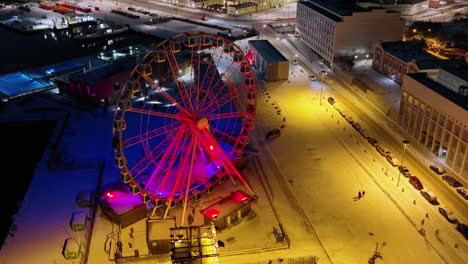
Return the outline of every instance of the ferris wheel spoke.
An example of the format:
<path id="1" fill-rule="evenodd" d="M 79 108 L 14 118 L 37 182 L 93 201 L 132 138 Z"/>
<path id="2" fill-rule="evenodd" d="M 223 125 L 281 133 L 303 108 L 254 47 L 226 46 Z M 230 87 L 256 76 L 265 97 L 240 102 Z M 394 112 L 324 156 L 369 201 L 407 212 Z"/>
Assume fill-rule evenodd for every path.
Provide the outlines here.
<path id="1" fill-rule="evenodd" d="M 137 178 L 144 171 L 162 155 L 165 152 L 161 150 L 165 144 L 170 141 L 171 137 L 168 137 L 164 139 L 154 148 L 146 155 L 133 166 L 130 170 L 135 178 Z"/>
<path id="2" fill-rule="evenodd" d="M 238 97 L 244 92 L 240 89 L 237 89 L 230 85 L 228 85 L 229 89 L 228 88 L 229 92 L 221 96 L 222 97 L 217 97 L 217 100 L 213 100 L 205 107 L 204 108 L 206 112 L 204 114 L 208 115 L 223 107 L 227 104 L 233 101 L 238 99 Z"/>
<path id="3" fill-rule="evenodd" d="M 167 158 L 174 148 L 176 148 L 178 143 L 182 137 L 182 136 L 184 132 L 185 126 L 181 126 L 174 137 L 170 143 L 161 159 L 158 163 L 156 167 L 153 171 L 149 179 L 145 188 L 147 191 L 153 183 L 155 179 L 155 177 L 159 171 L 165 163 Z"/>
<path id="4" fill-rule="evenodd" d="M 235 145 L 235 143 L 240 143 L 242 142 L 237 138 L 233 137 L 233 136 L 226 133 L 218 129 L 211 126 L 210 129 L 211 130 L 216 133 L 218 133 L 222 135 L 223 136 L 228 138 L 234 142 L 234 144 L 231 145 Z"/>
<path id="5" fill-rule="evenodd" d="M 244 112 L 228 112 L 224 113 L 220 113 L 207 115 L 207 119 L 211 121 L 211 120 L 215 120 L 233 118 L 239 118 L 244 117 L 246 113 Z"/>
<path id="6" fill-rule="evenodd" d="M 240 88 L 235 87 L 230 80 L 231 79 L 225 79 L 227 80 L 223 82 L 224 87 L 223 88 L 218 90 L 215 95 L 216 100 L 213 100 L 206 102 L 206 99 L 203 103 L 203 108 L 205 111 L 215 104 L 220 105 L 220 107 L 224 106 L 227 103 L 231 101 L 236 100 L 239 95 L 244 91 Z M 225 94 L 221 95 L 221 92 L 226 92 Z M 215 110 L 213 110 L 209 112 L 213 112 Z"/>
<path id="7" fill-rule="evenodd" d="M 231 174 L 234 174 L 244 185 L 249 191 L 251 194 L 255 194 L 254 193 L 250 186 L 240 174 L 233 164 L 232 162 L 221 148 L 212 135 L 209 131 L 210 130 L 203 130 L 203 135 L 204 133 L 205 137 L 212 146 L 214 146 L 213 151 L 219 155 L 223 161 L 222 164 L 223 166 L 226 170 L 232 181 L 234 179 L 233 178 Z"/>
<path id="8" fill-rule="evenodd" d="M 160 192 L 160 190 L 163 190 L 170 175 L 173 167 L 177 159 L 181 153 L 183 148 L 182 146 L 184 146 L 189 139 L 185 140 L 182 136 L 177 143 L 177 148 L 175 148 L 171 150 L 168 149 L 167 151 L 171 151 L 172 152 L 170 155 L 171 157 L 165 169 L 166 169 L 164 176 L 158 186 L 156 190 L 156 192 Z M 162 175 L 162 174 L 163 173 L 159 174 Z"/>
<path id="9" fill-rule="evenodd" d="M 183 107 L 173 98 L 165 91 L 158 85 L 148 76 L 146 75 L 142 75 L 142 76 L 146 81 L 149 84 L 153 87 L 157 89 L 165 98 L 181 112 L 183 112 L 187 114 L 188 115 L 190 115 L 188 111 Z"/>
<path id="10" fill-rule="evenodd" d="M 167 124 L 147 132 L 124 140 L 124 148 L 127 148 L 151 139 L 164 135 L 164 134 L 171 135 L 178 127 L 174 128 L 168 126 L 171 124 Z"/>
<path id="11" fill-rule="evenodd" d="M 210 89 L 207 90 L 207 94 L 209 94 L 213 92 L 211 91 L 215 91 L 214 94 L 215 94 L 215 98 L 218 98 L 220 93 L 226 89 L 223 89 L 226 84 L 226 83 L 221 76 L 217 79 L 214 85 L 213 86 L 213 82 L 215 74 L 212 74 L 213 77 L 212 78 L 209 84 Z M 206 103 L 207 96 L 206 95 L 201 105 L 203 110 L 204 109 L 206 109 L 204 107 Z M 223 72 L 226 73 L 230 69 L 233 64 L 232 64 Z M 218 69 L 217 67 L 214 67 L 217 73 L 219 74 Z M 217 89 L 217 91 L 214 90 Z"/>
<path id="12" fill-rule="evenodd" d="M 130 108 L 126 111 L 130 112 L 137 113 L 145 115 L 153 116 L 170 118 L 184 120 L 188 120 L 181 117 L 179 117 L 175 114 L 166 113 L 162 112 L 158 112 L 144 109 L 136 108 Z"/>
<path id="13" fill-rule="evenodd" d="M 181 165 L 177 167 L 176 176 L 176 180 L 172 187 L 170 197 L 171 201 L 172 200 L 177 191 L 183 189 L 183 186 L 180 185 L 184 183 L 184 182 L 186 178 L 185 176 L 189 167 L 187 165 L 188 162 L 192 153 L 188 150 L 192 149 L 196 141 L 196 136 L 190 138 L 190 141 L 186 149 L 187 150 L 180 159 Z"/>
<path id="14" fill-rule="evenodd" d="M 177 60 L 175 57 L 174 52 L 172 52 L 170 47 L 163 45 L 164 51 L 169 65 L 170 71 L 171 69 L 173 79 L 175 82 L 177 86 L 181 100 L 185 108 L 189 108 L 193 109 L 192 105 L 190 104 L 190 100 L 188 92 L 186 85 L 184 81 L 180 76 L 180 75 L 179 71 L 181 71 L 178 64 Z"/>

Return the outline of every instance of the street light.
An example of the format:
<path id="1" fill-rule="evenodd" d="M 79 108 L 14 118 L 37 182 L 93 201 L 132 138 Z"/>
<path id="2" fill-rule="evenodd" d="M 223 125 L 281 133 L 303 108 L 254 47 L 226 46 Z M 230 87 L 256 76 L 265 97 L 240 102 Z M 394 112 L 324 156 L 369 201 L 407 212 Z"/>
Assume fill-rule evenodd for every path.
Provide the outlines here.
<path id="1" fill-rule="evenodd" d="M 404 145 L 404 149 L 403 154 L 402 161 L 400 166 L 403 166 L 403 163 L 405 158 L 405 154 L 407 146 L 410 142 L 409 140 L 403 140 L 402 142 Z M 399 186 L 399 183 L 401 174 L 401 170 L 399 168 L 399 172 L 397 186 Z"/>

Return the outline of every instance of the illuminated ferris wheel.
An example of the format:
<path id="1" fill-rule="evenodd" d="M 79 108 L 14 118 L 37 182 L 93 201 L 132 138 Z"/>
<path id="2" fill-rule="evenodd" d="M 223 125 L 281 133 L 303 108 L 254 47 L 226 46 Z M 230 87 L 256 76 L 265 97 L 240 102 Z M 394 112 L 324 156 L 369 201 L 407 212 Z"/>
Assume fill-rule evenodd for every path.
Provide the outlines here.
<path id="1" fill-rule="evenodd" d="M 116 164 L 121 172 L 121 180 L 129 185 L 134 194 L 141 194 L 144 202 L 153 202 L 156 208 L 166 204 L 170 209 L 178 202 L 183 202 L 185 208 L 189 198 L 200 199 L 203 192 L 211 192 L 216 184 L 224 179 L 239 180 L 253 194 L 252 189 L 235 168 L 233 162 L 241 157 L 253 126 L 256 107 L 256 85 L 252 68 L 241 49 L 228 39 L 207 33 L 197 32 L 191 32 L 176 35 L 154 46 L 131 72 L 129 78 L 123 87 L 114 115 L 113 134 L 113 146 Z"/>

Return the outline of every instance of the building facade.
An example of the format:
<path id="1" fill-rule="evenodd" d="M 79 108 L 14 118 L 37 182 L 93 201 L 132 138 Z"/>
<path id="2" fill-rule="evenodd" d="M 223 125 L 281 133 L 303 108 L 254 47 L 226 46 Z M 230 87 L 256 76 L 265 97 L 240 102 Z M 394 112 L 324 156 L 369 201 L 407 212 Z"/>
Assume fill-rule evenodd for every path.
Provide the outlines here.
<path id="1" fill-rule="evenodd" d="M 423 40 L 416 40 L 414 41 L 380 42 L 375 46 L 372 64 L 373 69 L 387 76 L 399 84 L 402 84 L 403 76 L 407 73 L 425 72 L 437 71 L 439 67 L 454 65 L 456 61 L 454 60 L 443 60 L 431 55 L 425 51 L 426 47 Z"/>
<path id="2" fill-rule="evenodd" d="M 374 7 L 364 8 L 355 4 L 351 1 L 347 2 L 336 0 L 312 0 L 297 3 L 297 15 L 296 32 L 304 43 L 317 53 L 321 57 L 331 65 L 336 57 L 345 56 L 353 56 L 357 54 L 371 54 L 375 45 L 379 41 L 394 41 L 401 40 L 404 28 L 404 20 L 401 19 L 400 13 L 383 9 L 379 7 Z M 385 30 L 382 29 L 382 25 L 385 25 Z"/>
<path id="3" fill-rule="evenodd" d="M 416 73 L 408 74 L 403 77 L 401 104 L 398 119 L 399 125 L 417 142 L 433 153 L 439 161 L 444 163 L 462 178 L 468 179 L 468 91 L 468 68 L 466 64 L 462 67 L 443 68 L 434 73 Z"/>

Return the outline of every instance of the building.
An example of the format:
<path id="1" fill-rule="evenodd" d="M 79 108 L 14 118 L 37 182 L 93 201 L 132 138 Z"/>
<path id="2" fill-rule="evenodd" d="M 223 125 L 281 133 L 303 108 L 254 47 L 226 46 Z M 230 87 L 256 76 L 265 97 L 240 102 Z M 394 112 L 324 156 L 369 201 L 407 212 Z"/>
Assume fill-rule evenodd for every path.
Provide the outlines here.
<path id="1" fill-rule="evenodd" d="M 310 0 L 297 3 L 297 17 L 296 32 L 304 43 L 313 50 L 328 63 L 333 64 L 335 57 L 346 56 L 353 56 L 359 54 L 370 54 L 378 41 L 394 41 L 401 40 L 404 28 L 404 20 L 401 19 L 400 13 L 393 11 L 388 11 L 381 7 L 371 7 L 365 8 L 353 3 L 355 1 L 327 0 Z M 385 27 L 383 31 L 383 24 Z"/>
<path id="2" fill-rule="evenodd" d="M 425 51 L 426 48 L 424 40 L 418 40 L 412 41 L 379 42 L 374 49 L 374 54 L 372 63 L 372 67 L 377 71 L 387 76 L 401 85 L 403 77 L 407 72 L 408 73 L 435 71 L 440 67 L 454 65 L 456 61 L 454 60 L 443 60 L 431 55 Z"/>
<path id="3" fill-rule="evenodd" d="M 468 101 L 468 67 L 466 63 L 460 62 L 458 66 L 440 68 L 436 73 L 427 73 L 423 72 L 406 74 L 403 78 L 401 104 L 398 119 L 399 125 L 413 138 L 414 142 L 418 142 L 440 159 L 438 160 L 444 163 L 463 178 L 468 178 Z"/>
<path id="4" fill-rule="evenodd" d="M 454 0 L 428 0 L 428 7 L 431 8 L 438 8 L 442 7 L 447 4 L 454 2 Z"/>
<path id="5" fill-rule="evenodd" d="M 166 2 L 177 6 L 181 6 L 194 8 L 205 9 L 221 12 L 225 12 L 230 15 L 234 15 L 235 16 L 250 13 L 254 13 L 259 11 L 266 10 L 272 8 L 276 8 L 296 1 L 298 0 L 162 0 L 162 2 Z"/>
<path id="6" fill-rule="evenodd" d="M 215 203 L 209 206 L 201 211 L 204 217 L 204 224 L 208 226 L 212 225 L 219 231 L 232 227 L 238 224 L 244 220 L 249 218 L 254 213 L 251 213 L 251 205 L 252 197 L 248 196 L 248 195 L 241 191 L 238 190 L 233 192 L 228 196 L 224 197 Z"/>
<path id="7" fill-rule="evenodd" d="M 272 82 L 282 80 L 287 80 L 289 75 L 289 61 L 274 47 L 271 44 L 268 40 L 249 40 L 248 43 L 250 50 L 248 53 L 248 56 L 252 63 L 263 75 L 264 79 L 268 82 Z"/>

